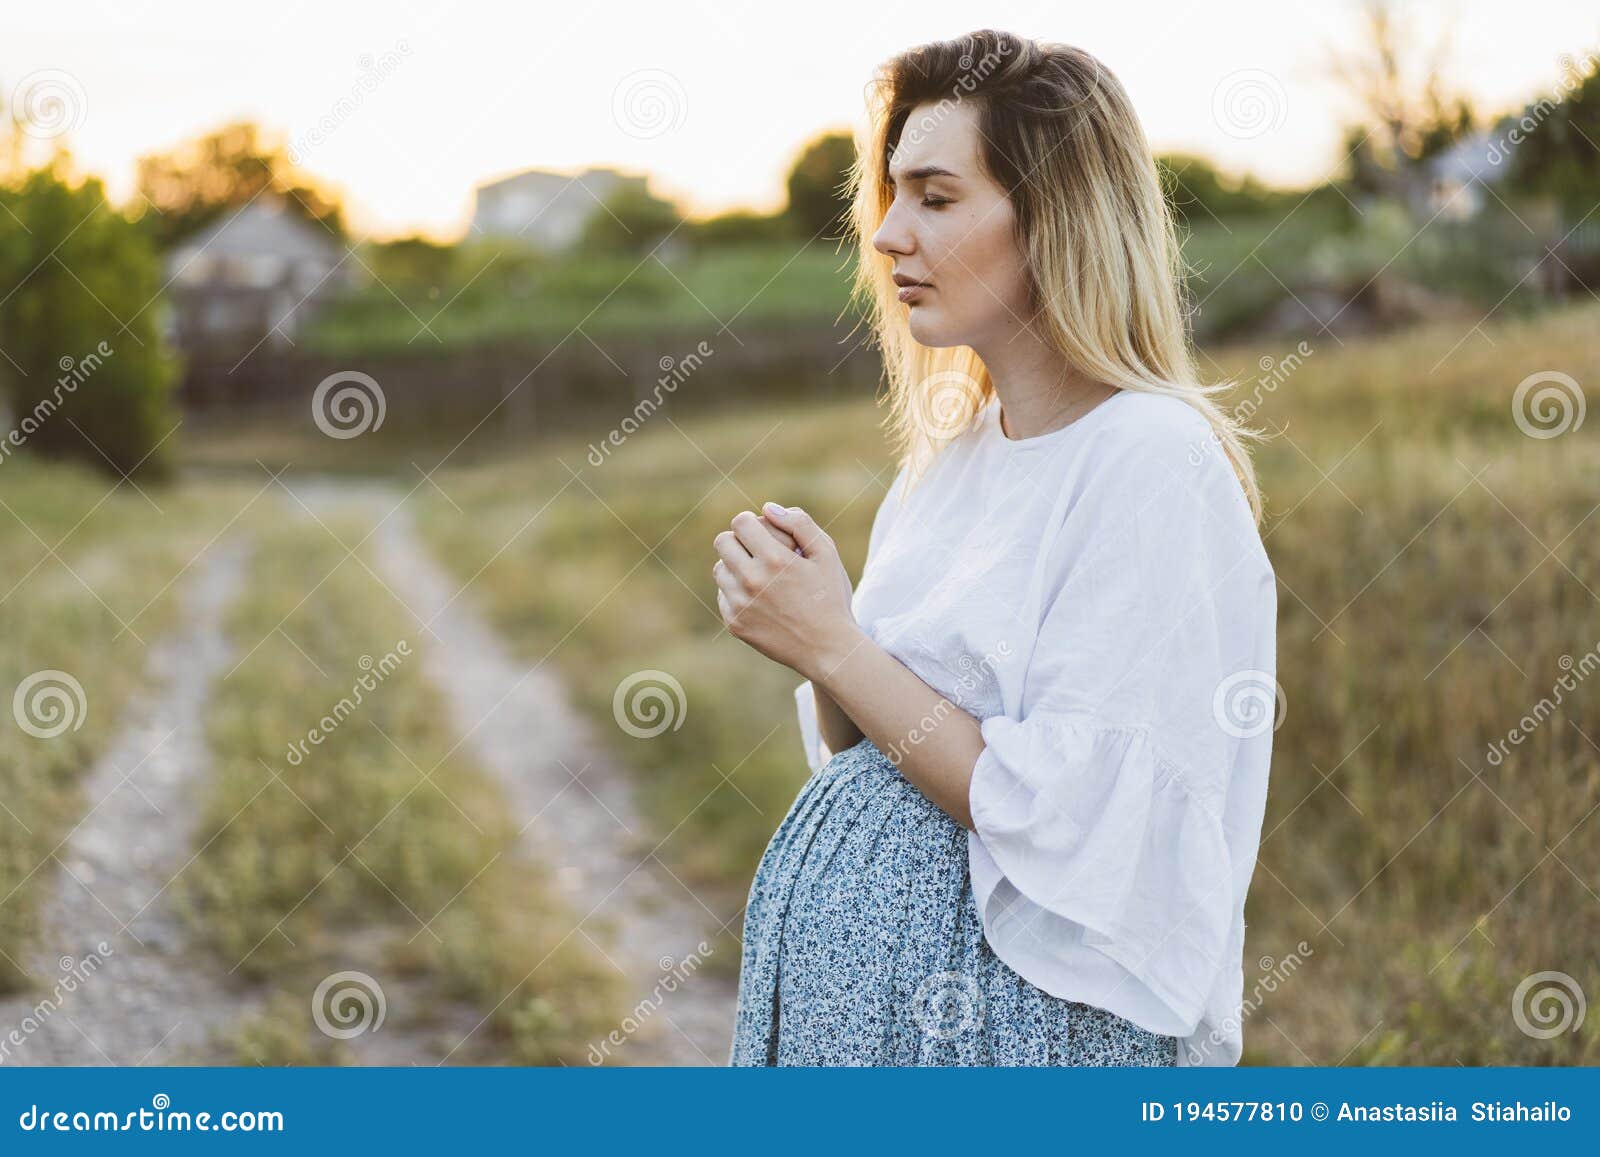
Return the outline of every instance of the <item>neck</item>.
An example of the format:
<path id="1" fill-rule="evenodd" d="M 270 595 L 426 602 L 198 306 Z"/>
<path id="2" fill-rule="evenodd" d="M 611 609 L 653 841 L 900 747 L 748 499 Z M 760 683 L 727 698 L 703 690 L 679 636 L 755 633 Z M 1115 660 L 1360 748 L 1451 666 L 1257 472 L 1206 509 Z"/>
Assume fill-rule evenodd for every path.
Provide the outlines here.
<path id="1" fill-rule="evenodd" d="M 1061 427 L 1119 391 L 1073 372 L 1064 356 L 1032 331 L 1022 331 L 991 347 L 974 348 L 988 372 L 1001 405 L 1002 430 L 1012 440 L 1029 439 Z"/>

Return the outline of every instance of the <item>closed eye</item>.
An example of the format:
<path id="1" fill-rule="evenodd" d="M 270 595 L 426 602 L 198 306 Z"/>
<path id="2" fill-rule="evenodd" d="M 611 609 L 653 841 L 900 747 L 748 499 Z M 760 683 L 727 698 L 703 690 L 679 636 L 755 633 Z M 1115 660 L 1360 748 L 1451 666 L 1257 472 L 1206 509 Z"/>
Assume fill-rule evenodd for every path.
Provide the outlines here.
<path id="1" fill-rule="evenodd" d="M 923 207 L 932 208 L 939 208 L 950 203 L 952 199 L 933 196 L 929 196 L 924 198 L 921 202 Z"/>

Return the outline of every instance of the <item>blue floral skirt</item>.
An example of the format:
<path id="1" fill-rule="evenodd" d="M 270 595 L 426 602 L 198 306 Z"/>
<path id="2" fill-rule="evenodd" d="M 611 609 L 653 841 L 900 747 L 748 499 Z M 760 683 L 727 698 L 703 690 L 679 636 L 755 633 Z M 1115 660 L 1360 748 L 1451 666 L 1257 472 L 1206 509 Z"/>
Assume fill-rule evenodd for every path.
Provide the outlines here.
<path id="1" fill-rule="evenodd" d="M 865 739 L 829 759 L 804 785 L 759 862 L 746 911 L 731 1065 L 890 1066 L 1174 1066 L 1178 1038 L 1154 1033 L 1100 1008 L 1050 995 L 1027 981 L 996 957 L 985 938 L 969 877 L 966 831 L 910 783 L 875 745 Z"/>

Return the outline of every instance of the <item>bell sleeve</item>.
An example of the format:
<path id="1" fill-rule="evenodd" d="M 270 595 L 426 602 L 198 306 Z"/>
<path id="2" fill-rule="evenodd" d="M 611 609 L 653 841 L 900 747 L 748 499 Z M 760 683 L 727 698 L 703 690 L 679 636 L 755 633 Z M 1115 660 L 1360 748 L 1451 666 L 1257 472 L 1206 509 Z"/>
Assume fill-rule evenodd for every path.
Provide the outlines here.
<path id="1" fill-rule="evenodd" d="M 804 755 L 811 772 L 818 772 L 832 755 L 822 738 L 817 720 L 815 689 L 810 680 L 805 680 L 794 689 L 794 696 Z M 909 466 L 903 463 L 879 505 L 869 532 L 868 548 L 862 571 L 863 576 L 878 553 L 894 522 L 907 479 Z M 856 590 L 861 587 L 858 580 Z"/>
<path id="2" fill-rule="evenodd" d="M 1052 994 L 1105 1008 L 1153 1031 L 1192 1040 L 1213 1031 L 1216 1041 L 1204 1060 L 1180 1051 L 1180 1063 L 1237 1063 L 1236 1026 L 1222 1026 L 1241 978 L 1243 901 L 1254 865 L 1264 807 L 1275 682 L 1272 659 L 1276 585 L 1241 487 L 1217 445 L 1197 452 L 1194 442 L 1154 436 L 1111 451 L 1068 484 L 1078 488 L 1042 557 L 1037 635 L 1024 670 L 1020 704 L 979 722 L 984 743 L 971 780 L 969 850 L 975 896 L 990 946 L 1014 970 Z M 1239 725 L 1240 710 L 1257 722 Z"/>

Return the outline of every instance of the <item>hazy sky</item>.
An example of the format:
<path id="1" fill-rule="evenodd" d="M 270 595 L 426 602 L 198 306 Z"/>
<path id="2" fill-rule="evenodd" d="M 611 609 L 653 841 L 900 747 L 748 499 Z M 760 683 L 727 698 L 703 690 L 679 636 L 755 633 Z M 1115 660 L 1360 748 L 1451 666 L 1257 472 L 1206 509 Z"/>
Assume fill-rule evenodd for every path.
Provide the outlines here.
<path id="1" fill-rule="evenodd" d="M 861 119 L 863 87 L 877 62 L 907 46 L 988 26 L 1079 45 L 1098 55 L 1125 82 L 1157 151 L 1185 149 L 1275 182 L 1296 183 L 1323 177 L 1335 161 L 1344 99 L 1327 74 L 1328 50 L 1353 37 L 1355 4 L 1223 0 L 1207 5 L 1137 0 L 1100 4 L 859 0 L 810 0 L 797 4 L 719 4 L 704 0 L 514 4 L 481 0 L 322 1 L 238 6 L 187 0 L 54 1 L 10 7 L 0 32 L 0 92 L 8 105 L 23 78 L 39 76 L 67 96 L 73 152 L 81 168 L 102 174 L 119 200 L 131 190 L 134 160 L 237 117 L 254 117 L 298 145 L 304 167 L 343 193 L 355 228 L 386 236 L 417 228 L 448 236 L 465 228 L 474 183 L 531 166 L 566 169 L 601 163 L 652 175 L 654 188 L 697 214 L 742 205 L 766 210 L 782 205 L 782 176 L 798 148 L 817 132 Z M 1600 46 L 1600 12 L 1593 0 L 1520 0 L 1516 4 L 1442 0 L 1407 5 L 1423 43 L 1454 29 L 1453 81 L 1490 110 L 1513 108 L 1557 82 L 1562 54 L 1580 58 Z"/>

